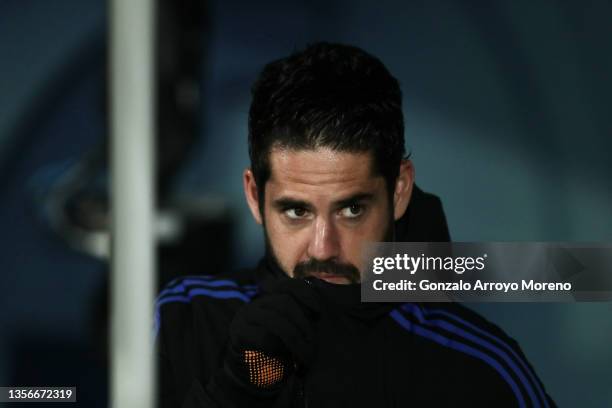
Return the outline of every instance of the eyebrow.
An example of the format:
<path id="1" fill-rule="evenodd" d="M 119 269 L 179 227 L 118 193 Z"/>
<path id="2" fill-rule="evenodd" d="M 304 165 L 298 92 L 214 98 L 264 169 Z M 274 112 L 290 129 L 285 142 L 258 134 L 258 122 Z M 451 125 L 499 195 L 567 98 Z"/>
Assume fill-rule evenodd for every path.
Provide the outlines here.
<path id="1" fill-rule="evenodd" d="M 334 206 L 337 208 L 343 208 L 355 203 L 360 202 L 370 201 L 374 199 L 374 194 L 370 193 L 357 193 L 345 198 L 334 202 Z"/>
<path id="2" fill-rule="evenodd" d="M 283 210 L 293 208 L 303 208 L 310 211 L 313 209 L 312 204 L 304 200 L 294 199 L 290 197 L 281 197 L 274 200 L 272 204 L 276 209 Z M 347 197 L 336 201 L 332 204 L 336 208 L 343 208 L 357 202 L 371 201 L 374 197 L 374 194 L 370 193 L 357 193 Z"/>
<path id="3" fill-rule="evenodd" d="M 312 205 L 304 200 L 299 200 L 288 197 L 281 197 L 273 201 L 273 205 L 276 209 L 281 210 L 292 208 L 303 208 L 308 210 L 312 210 Z"/>

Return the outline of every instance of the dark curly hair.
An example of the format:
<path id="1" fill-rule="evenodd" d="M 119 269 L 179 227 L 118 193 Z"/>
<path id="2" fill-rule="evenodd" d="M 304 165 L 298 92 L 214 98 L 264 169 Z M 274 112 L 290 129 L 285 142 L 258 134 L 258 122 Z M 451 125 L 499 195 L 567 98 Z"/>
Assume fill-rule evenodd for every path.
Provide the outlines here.
<path id="1" fill-rule="evenodd" d="M 391 195 L 401 161 L 405 156 L 402 99 L 399 83 L 379 60 L 357 47 L 321 42 L 310 45 L 305 49 L 266 65 L 252 88 L 252 101 L 249 113 L 249 151 L 251 166 L 258 189 L 260 200 L 264 197 L 265 184 L 270 176 L 269 155 L 272 148 L 286 148 L 298 150 L 324 147 L 343 152 L 371 152 L 374 159 L 374 170 L 385 178 L 388 190 Z"/>

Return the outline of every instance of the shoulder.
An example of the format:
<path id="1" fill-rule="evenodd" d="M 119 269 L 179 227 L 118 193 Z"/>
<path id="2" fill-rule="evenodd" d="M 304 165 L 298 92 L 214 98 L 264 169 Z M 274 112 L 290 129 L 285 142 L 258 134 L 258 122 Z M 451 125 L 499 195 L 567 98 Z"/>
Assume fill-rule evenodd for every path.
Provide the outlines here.
<path id="1" fill-rule="evenodd" d="M 195 381 L 205 384 L 218 363 L 224 349 L 228 327 L 235 313 L 255 296 L 258 290 L 252 278 L 252 273 L 239 271 L 230 274 L 216 275 L 197 275 L 180 277 L 168 283 L 160 292 L 156 300 L 154 316 L 154 336 L 160 367 L 160 398 L 169 406 L 180 406 L 175 399 L 181 400 Z"/>
<path id="2" fill-rule="evenodd" d="M 176 279 L 167 284 L 157 297 L 155 305 L 155 333 L 157 334 L 162 323 L 169 320 L 175 321 L 195 313 L 222 313 L 223 309 L 235 309 L 250 301 L 258 291 L 258 287 L 252 279 L 252 273 L 247 269 L 229 274 L 210 276 L 212 275 L 198 275 L 184 276 Z"/>
<path id="3" fill-rule="evenodd" d="M 543 386 L 515 340 L 494 324 L 475 312 L 458 303 L 406 303 L 393 310 L 390 315 L 402 328 L 439 346 L 453 351 L 471 360 L 477 361 L 484 370 L 497 373 L 497 377 L 510 388 L 520 405 L 550 406 L 550 399 L 546 394 Z"/>

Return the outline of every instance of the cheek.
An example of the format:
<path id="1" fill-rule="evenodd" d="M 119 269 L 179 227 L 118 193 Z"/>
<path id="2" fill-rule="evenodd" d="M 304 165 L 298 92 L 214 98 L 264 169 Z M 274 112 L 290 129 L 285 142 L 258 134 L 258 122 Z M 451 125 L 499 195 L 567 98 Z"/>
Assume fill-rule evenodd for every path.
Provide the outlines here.
<path id="1" fill-rule="evenodd" d="M 356 262 L 360 261 L 366 243 L 383 241 L 386 237 L 386 234 L 390 225 L 389 211 L 383 208 L 379 210 L 372 212 L 368 218 L 364 223 L 354 227 L 348 227 L 342 228 L 342 243 L 343 251 L 347 259 L 352 262 Z"/>
<path id="2" fill-rule="evenodd" d="M 306 253 L 308 241 L 307 231 L 303 230 L 297 230 L 289 227 L 282 222 L 279 215 L 266 211 L 265 226 L 268 238 L 277 260 L 286 272 L 291 273 L 298 262 L 302 261 Z"/>

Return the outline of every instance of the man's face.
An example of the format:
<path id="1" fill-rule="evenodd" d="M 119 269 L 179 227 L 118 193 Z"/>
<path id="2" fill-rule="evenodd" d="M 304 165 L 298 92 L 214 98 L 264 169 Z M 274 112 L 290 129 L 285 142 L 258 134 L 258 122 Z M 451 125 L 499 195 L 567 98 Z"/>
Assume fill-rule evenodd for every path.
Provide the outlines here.
<path id="1" fill-rule="evenodd" d="M 256 215 L 259 209 L 253 179 L 249 181 L 248 170 L 245 174 L 245 191 L 255 219 L 264 225 L 268 247 L 282 269 L 292 277 L 314 276 L 332 283 L 358 283 L 363 246 L 366 242 L 390 240 L 392 232 L 394 213 L 384 178 L 373 171 L 371 154 L 367 153 L 353 153 L 339 152 L 324 148 L 312 150 L 273 149 L 269 155 L 270 177 L 265 187 L 263 217 Z"/>

